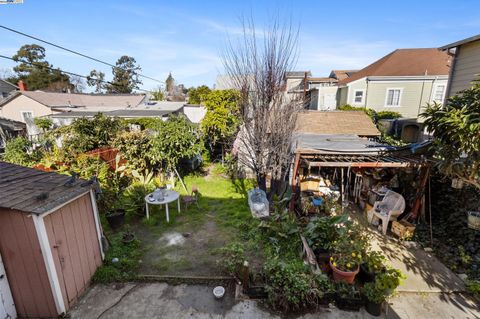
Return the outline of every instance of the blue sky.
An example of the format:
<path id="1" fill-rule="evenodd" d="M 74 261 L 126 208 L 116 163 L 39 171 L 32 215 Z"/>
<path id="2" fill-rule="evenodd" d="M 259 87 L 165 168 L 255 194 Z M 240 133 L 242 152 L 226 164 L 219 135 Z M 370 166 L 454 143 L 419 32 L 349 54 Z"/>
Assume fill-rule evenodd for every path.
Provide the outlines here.
<path id="1" fill-rule="evenodd" d="M 178 83 L 184 83 L 187 87 L 205 84 L 212 86 L 215 82 L 216 75 L 223 71 L 220 55 L 228 37 L 234 39 L 239 36 L 239 20 L 242 15 L 253 15 L 259 29 L 266 26 L 273 16 L 290 17 L 300 24 L 300 37 L 297 69 L 312 71 L 314 76 L 327 76 L 331 69 L 354 69 L 363 67 L 397 48 L 436 47 L 477 34 L 480 29 L 480 1 L 474 1 L 332 1 L 250 1 L 196 1 L 192 0 L 174 1 L 110 1 L 24 0 L 24 4 L 12 5 L 0 5 L 0 24 L 31 34 L 113 63 L 123 54 L 134 56 L 146 75 L 164 80 L 170 71 Z M 45 45 L 49 63 L 64 70 L 87 75 L 91 69 L 98 69 L 107 73 L 107 79 L 111 77 L 111 71 L 108 67 Z M 7 31 L 0 28 L 0 54 L 12 56 L 21 45 L 35 41 Z M 0 69 L 11 68 L 14 64 L 0 58 Z M 153 89 L 157 83 L 144 79 L 143 89 Z"/>

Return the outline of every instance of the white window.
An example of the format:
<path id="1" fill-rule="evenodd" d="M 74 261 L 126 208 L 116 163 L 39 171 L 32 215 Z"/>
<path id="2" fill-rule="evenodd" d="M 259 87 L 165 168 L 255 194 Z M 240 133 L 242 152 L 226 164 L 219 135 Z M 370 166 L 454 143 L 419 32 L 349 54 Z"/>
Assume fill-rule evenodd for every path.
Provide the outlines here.
<path id="1" fill-rule="evenodd" d="M 23 111 L 21 112 L 23 120 L 23 121 L 28 124 L 29 123 L 33 123 L 33 112 L 31 111 Z"/>
<path id="2" fill-rule="evenodd" d="M 446 85 L 443 84 L 439 85 L 436 85 L 433 96 L 433 99 L 431 99 L 435 102 L 442 103 L 443 101 L 446 88 Z"/>
<path id="3" fill-rule="evenodd" d="M 386 99 L 385 106 L 400 106 L 401 95 L 402 91 L 401 89 L 387 89 Z"/>
<path id="4" fill-rule="evenodd" d="M 364 95 L 365 91 L 363 90 L 355 90 L 354 93 L 354 101 L 353 99 L 354 104 L 363 104 L 364 99 Z"/>

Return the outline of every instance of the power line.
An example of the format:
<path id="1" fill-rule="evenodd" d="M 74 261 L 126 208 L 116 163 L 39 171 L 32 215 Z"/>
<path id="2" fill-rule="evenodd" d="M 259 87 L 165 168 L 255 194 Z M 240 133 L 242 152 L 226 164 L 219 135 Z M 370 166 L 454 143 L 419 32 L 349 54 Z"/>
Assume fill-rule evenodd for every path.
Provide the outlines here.
<path id="1" fill-rule="evenodd" d="M 16 33 L 21 35 L 38 41 L 69 52 L 82 57 L 98 62 L 116 69 L 119 69 L 125 71 L 130 71 L 130 70 L 122 68 L 119 67 L 108 62 L 103 61 L 85 54 L 67 48 L 53 43 L 39 38 L 22 32 L 2 25 L 0 25 L 0 28 Z M 165 81 L 158 80 L 148 76 L 139 73 L 133 72 L 135 74 L 141 77 L 163 84 Z"/>
<path id="2" fill-rule="evenodd" d="M 67 71 L 64 71 L 58 68 L 53 68 L 55 67 L 48 66 L 33 62 L 31 62 L 23 60 L 16 60 L 11 57 L 0 55 L 0 58 L 2 58 L 14 61 L 18 63 L 18 62 L 25 63 L 31 65 L 36 66 L 54 71 L 57 71 L 64 74 L 76 76 L 86 79 L 91 79 L 91 77 L 82 75 L 75 73 Z M 116 84 L 109 81 L 97 79 L 95 79 L 96 81 L 114 86 L 119 86 L 119 84 Z M 143 91 L 148 93 L 152 92 L 147 90 L 141 89 L 137 89 L 135 90 Z"/>

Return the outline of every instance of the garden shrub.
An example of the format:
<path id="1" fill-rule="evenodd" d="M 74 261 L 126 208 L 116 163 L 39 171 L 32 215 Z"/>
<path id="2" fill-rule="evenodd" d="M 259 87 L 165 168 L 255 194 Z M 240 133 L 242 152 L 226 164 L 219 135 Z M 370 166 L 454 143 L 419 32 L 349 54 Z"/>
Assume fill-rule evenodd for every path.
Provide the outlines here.
<path id="1" fill-rule="evenodd" d="M 378 111 L 380 112 L 376 112 L 376 116 L 377 120 L 386 119 L 395 119 L 400 118 L 403 116 L 399 113 L 394 111 Z"/>
<path id="2" fill-rule="evenodd" d="M 223 258 L 220 262 L 223 268 L 231 275 L 238 276 L 246 258 L 245 252 L 245 248 L 243 244 L 238 242 L 233 242 L 224 247 L 219 250 Z"/>
<path id="3" fill-rule="evenodd" d="M 3 158 L 4 161 L 15 164 L 25 166 L 33 166 L 37 162 L 40 157 L 40 154 L 32 149 L 32 142 L 24 137 L 17 137 L 7 141 L 5 147 L 5 152 Z"/>
<path id="4" fill-rule="evenodd" d="M 112 146 L 119 150 L 122 156 L 127 162 L 128 167 L 136 170 L 143 171 L 147 169 L 152 170 L 152 164 L 150 160 L 152 148 L 151 135 L 144 131 L 134 131 L 132 132 L 121 132 L 112 142 Z"/>

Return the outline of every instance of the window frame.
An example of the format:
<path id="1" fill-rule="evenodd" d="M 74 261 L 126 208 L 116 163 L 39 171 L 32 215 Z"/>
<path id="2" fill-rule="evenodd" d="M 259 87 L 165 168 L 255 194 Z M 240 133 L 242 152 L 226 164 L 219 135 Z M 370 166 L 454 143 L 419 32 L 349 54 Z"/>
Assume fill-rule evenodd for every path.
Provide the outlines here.
<path id="1" fill-rule="evenodd" d="M 439 83 L 438 83 L 434 85 L 432 94 L 431 98 L 431 102 L 437 102 L 441 104 L 445 103 L 444 102 L 447 88 L 447 84 Z M 436 92 L 439 86 L 443 86 L 444 88 L 442 93 L 442 97 L 440 101 L 435 100 L 435 98 Z"/>
<path id="2" fill-rule="evenodd" d="M 385 98 L 384 107 L 392 107 L 394 108 L 401 107 L 402 98 L 403 92 L 403 88 L 398 88 L 393 87 L 395 88 L 388 88 L 386 89 Z M 388 102 L 389 91 L 395 91 L 398 90 L 399 92 L 399 94 L 398 105 L 389 105 Z"/>
<path id="3" fill-rule="evenodd" d="M 32 122 L 34 118 L 34 112 L 32 111 L 23 110 L 25 111 L 21 111 L 21 115 L 24 123 L 28 123 L 26 121 L 25 115 L 23 114 L 27 113 L 31 113 L 32 117 Z"/>
<path id="4" fill-rule="evenodd" d="M 352 104 L 357 105 L 364 105 L 365 101 L 365 94 L 366 90 L 364 89 L 356 89 L 353 91 L 353 95 Z M 355 101 L 356 97 L 356 93 L 358 92 L 362 92 L 362 98 L 360 102 L 357 102 Z"/>

